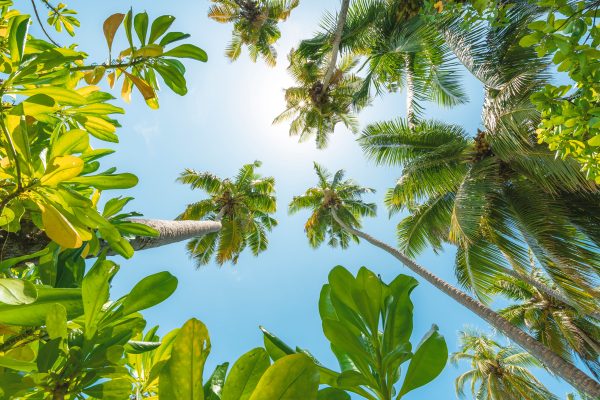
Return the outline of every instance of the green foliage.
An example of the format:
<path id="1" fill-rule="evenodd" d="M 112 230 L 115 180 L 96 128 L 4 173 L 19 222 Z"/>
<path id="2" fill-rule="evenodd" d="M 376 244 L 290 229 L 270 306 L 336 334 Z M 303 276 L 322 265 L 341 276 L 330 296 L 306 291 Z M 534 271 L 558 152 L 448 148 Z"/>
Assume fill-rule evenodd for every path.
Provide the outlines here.
<path id="1" fill-rule="evenodd" d="M 212 0 L 213 4 L 208 11 L 208 17 L 220 23 L 233 23 L 232 39 L 226 49 L 225 54 L 232 62 L 238 59 L 241 53 L 243 46 L 247 46 L 250 58 L 255 62 L 260 55 L 269 66 L 275 66 L 277 57 L 277 53 L 273 45 L 280 38 L 281 34 L 277 24 L 281 21 L 285 21 L 290 15 L 293 9 L 298 6 L 300 0 Z"/>
<path id="2" fill-rule="evenodd" d="M 114 252 L 129 258 L 134 252 L 124 235 L 157 235 L 153 230 L 124 220 L 135 214 L 101 215 L 95 208 L 102 190 L 131 188 L 137 184 L 137 177 L 128 173 L 117 173 L 114 167 L 97 173 L 100 167 L 99 159 L 111 153 L 111 149 L 91 148 L 90 136 L 105 142 L 117 142 L 116 128 L 120 126 L 113 116 L 124 111 L 111 103 L 114 97 L 95 86 L 106 73 L 111 87 L 117 79 L 123 78 L 123 97 L 129 98 L 132 86 L 136 86 L 151 106 L 157 106 L 155 66 L 179 84 L 171 86 L 166 78 L 165 83 L 180 94 L 185 93 L 184 68 L 177 58 L 191 58 L 206 62 L 205 52 L 189 43 L 164 51 L 163 46 L 153 42 L 162 37 L 174 19 L 164 15 L 153 22 L 150 37 L 150 43 L 146 43 L 147 24 L 143 24 L 143 14 L 136 15 L 136 32 L 141 45 L 136 46 L 129 39 L 130 47 L 121 52 L 116 62 L 93 66 L 85 64 L 86 53 L 69 48 L 61 48 L 31 36 L 28 32 L 31 17 L 11 9 L 7 3 L 2 9 L 1 34 L 4 39 L 0 48 L 2 83 L 0 90 L 3 103 L 0 127 L 0 228 L 9 232 L 18 232 L 25 223 L 32 224 L 62 248 L 83 249 L 83 255 L 97 254 L 106 242 Z M 61 4 L 51 11 L 52 24 L 73 34 L 72 27 L 77 25 L 72 12 Z M 105 20 L 104 31 L 110 51 L 115 34 L 122 21 L 130 21 L 133 13 L 116 14 Z M 125 23 L 126 38 L 131 39 L 131 27 Z"/>
<path id="3" fill-rule="evenodd" d="M 326 239 L 329 246 L 347 248 L 352 240 L 358 243 L 358 237 L 344 229 L 335 218 L 337 218 L 347 226 L 353 228 L 360 228 L 362 217 L 376 215 L 376 205 L 372 203 L 366 203 L 362 201 L 362 195 L 374 192 L 371 188 L 362 187 L 351 180 L 344 180 L 345 171 L 341 170 L 337 171 L 333 176 L 319 164 L 315 163 L 314 168 L 318 178 L 318 185 L 309 189 L 302 195 L 294 197 L 289 206 L 289 212 L 292 214 L 307 208 L 312 212 L 305 225 L 305 231 L 312 247 L 319 247 Z"/>
<path id="4" fill-rule="evenodd" d="M 200 189 L 206 192 L 208 198 L 188 205 L 178 219 L 189 220 L 213 220 L 221 223 L 222 227 L 218 232 L 210 233 L 201 237 L 192 239 L 187 246 L 189 255 L 194 258 L 198 266 L 208 264 L 214 254 L 217 263 L 221 265 L 228 261 L 236 263 L 243 250 L 248 247 L 255 256 L 267 249 L 268 243 L 267 232 L 277 225 L 277 221 L 270 216 L 276 212 L 275 182 L 273 177 L 262 177 L 254 171 L 262 164 L 258 161 L 242 167 L 234 178 L 221 179 L 209 172 L 198 172 L 187 168 L 178 178 L 178 182 L 190 185 L 192 189 Z"/>
<path id="5" fill-rule="evenodd" d="M 557 67 L 558 71 L 568 74 L 571 83 L 561 86 L 549 84 L 533 96 L 532 100 L 541 113 L 542 119 L 537 131 L 539 141 L 545 143 L 562 158 L 571 157 L 578 161 L 588 178 L 600 184 L 600 52 L 600 26 L 597 21 L 599 11 L 597 2 L 591 1 L 541 0 L 535 3 L 545 12 L 545 18 L 529 24 L 530 34 L 521 39 L 520 44 L 525 47 L 534 47 L 539 56 L 553 56 L 552 61 Z"/>
<path id="6" fill-rule="evenodd" d="M 320 372 L 320 383 L 331 387 L 321 391 L 319 399 L 348 399 L 344 391 L 353 392 L 366 399 L 379 400 L 400 399 L 409 392 L 429 383 L 441 373 L 446 364 L 448 352 L 444 338 L 438 333 L 435 325 L 424 336 L 414 351 L 410 342 L 413 320 L 413 305 L 410 299 L 410 293 L 418 284 L 415 279 L 402 274 L 386 285 L 376 274 L 362 267 L 355 278 L 346 268 L 338 266 L 329 273 L 329 283 L 323 286 L 319 302 L 319 309 L 325 334 L 338 361 L 341 372 L 336 372 L 318 364 Z M 277 359 L 286 355 L 308 353 L 302 349 L 292 349 L 271 333 L 263 329 L 265 346 L 271 358 Z M 401 365 L 407 362 L 408 367 L 400 388 L 396 386 L 401 376 Z"/>
<path id="7" fill-rule="evenodd" d="M 525 398 L 536 400 L 555 400 L 559 398 L 550 392 L 529 371 L 529 367 L 540 367 L 539 363 L 529 354 L 514 346 L 502 346 L 491 337 L 474 331 L 462 331 L 460 335 L 460 350 L 451 356 L 451 361 L 456 364 L 463 360 L 469 362 L 471 369 L 459 376 L 456 380 L 456 390 L 459 397 L 464 397 L 465 386 L 470 380 L 472 395 L 478 398 L 494 400 L 519 400 Z"/>

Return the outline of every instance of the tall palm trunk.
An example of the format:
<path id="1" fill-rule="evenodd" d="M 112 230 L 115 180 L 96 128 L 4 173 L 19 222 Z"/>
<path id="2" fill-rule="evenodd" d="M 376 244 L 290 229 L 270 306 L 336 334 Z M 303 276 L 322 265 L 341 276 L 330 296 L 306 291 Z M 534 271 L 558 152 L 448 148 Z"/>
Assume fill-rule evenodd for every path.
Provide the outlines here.
<path id="1" fill-rule="evenodd" d="M 342 0 L 342 3 L 336 27 L 332 44 L 332 52 L 330 62 L 327 70 L 323 80 L 323 84 L 322 95 L 326 92 L 335 71 L 336 67 L 338 54 L 342 36 L 343 30 L 345 24 L 349 6 L 350 0 Z"/>
<path id="2" fill-rule="evenodd" d="M 204 221 L 182 220 L 166 220 L 144 219 L 134 219 L 131 221 L 146 225 L 158 231 L 159 237 L 137 237 L 130 242 L 135 251 L 158 247 L 190 239 L 211 233 L 220 231 L 222 226 L 220 221 Z"/>
<path id="3" fill-rule="evenodd" d="M 427 281 L 435 287 L 483 319 L 535 357 L 551 371 L 564 379 L 578 390 L 595 398 L 600 398 L 600 384 L 591 378 L 582 371 L 537 341 L 532 337 L 515 326 L 495 312 L 470 296 L 436 276 L 393 247 L 363 232 L 348 226 L 332 211 L 333 218 L 346 231 L 357 236 L 382 249 L 400 261 L 412 271 Z"/>
<path id="4" fill-rule="evenodd" d="M 174 243 L 205 235 L 214 232 L 218 232 L 221 228 L 220 220 L 212 221 L 170 220 L 138 219 L 131 219 L 131 222 L 141 223 L 153 228 L 158 231 L 159 237 L 147 237 L 137 236 L 130 241 L 135 251 L 151 248 L 158 247 Z M 0 231 L 0 239 L 2 243 L 0 250 L 0 261 L 25 255 L 35 253 L 45 248 L 50 242 L 49 238 L 41 231 L 32 225 L 22 229 L 23 232 L 11 233 L 4 231 Z"/>

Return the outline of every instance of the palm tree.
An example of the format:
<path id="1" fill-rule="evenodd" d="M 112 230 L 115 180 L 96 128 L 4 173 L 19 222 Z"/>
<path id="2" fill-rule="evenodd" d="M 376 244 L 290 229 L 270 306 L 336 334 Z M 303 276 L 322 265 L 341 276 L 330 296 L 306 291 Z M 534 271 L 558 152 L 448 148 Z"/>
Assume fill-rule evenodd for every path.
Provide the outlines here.
<path id="1" fill-rule="evenodd" d="M 366 0 L 354 2 L 351 6 L 339 42 L 342 52 L 366 59 L 361 69 L 367 67 L 366 76 L 360 89 L 354 93 L 354 101 L 366 101 L 373 86 L 377 94 L 387 91 L 394 92 L 402 89 L 406 90 L 407 102 L 407 118 L 411 124 L 417 121 L 423 110 L 422 101 L 433 101 L 444 106 L 452 106 L 466 102 L 467 98 L 461 86 L 456 62 L 452 60 L 450 52 L 438 30 L 417 13 L 421 7 L 420 2 Z M 301 55 L 315 59 L 326 57 L 330 50 L 335 51 L 336 47 L 331 45 L 335 20 L 327 14 L 322 23 L 324 32 L 302 42 L 298 50 Z M 338 19 L 337 28 L 341 27 Z"/>
<path id="2" fill-rule="evenodd" d="M 362 108 L 367 105 L 368 101 L 353 102 L 353 94 L 362 86 L 362 80 L 350 71 L 357 65 L 358 60 L 353 57 L 343 57 L 338 63 L 335 71 L 327 86 L 323 85 L 323 80 L 328 70 L 328 64 L 325 60 L 313 61 L 306 59 L 292 49 L 288 57 L 290 63 L 288 70 L 298 84 L 285 90 L 286 110 L 274 119 L 273 123 L 279 123 L 285 120 L 292 119 L 290 126 L 290 135 L 298 135 L 301 141 L 305 140 L 314 136 L 318 148 L 324 148 L 337 123 L 342 123 L 353 132 L 358 132 L 358 122 L 355 114 Z"/>
<path id="3" fill-rule="evenodd" d="M 531 332 L 534 337 L 565 359 L 570 360 L 575 356 L 583 362 L 597 379 L 600 379 L 600 327 L 597 322 L 588 317 L 581 315 L 576 309 L 568 306 L 521 280 L 509 277 L 497 280 L 492 290 L 496 294 L 500 294 L 515 303 L 503 309 L 499 313 L 515 325 Z M 544 282 L 545 278 L 535 268 L 532 272 L 538 280 Z"/>
<path id="4" fill-rule="evenodd" d="M 299 0 L 211 0 L 215 4 L 210 7 L 208 13 L 209 18 L 221 23 L 233 22 L 233 36 L 225 52 L 226 56 L 233 61 L 240 57 L 243 45 L 247 45 L 250 57 L 255 62 L 260 55 L 271 67 L 276 64 L 277 53 L 273 45 L 280 37 L 281 33 L 277 24 L 281 21 L 285 21 L 289 16 L 294 8 L 299 4 Z"/>
<path id="5" fill-rule="evenodd" d="M 366 154 L 380 164 L 402 165 L 402 176 L 386 196 L 386 203 L 392 212 L 408 209 L 411 215 L 401 221 L 398 227 L 400 249 L 413 257 L 429 245 L 438 252 L 447 241 L 458 246 L 455 267 L 459 282 L 485 302 L 490 300 L 488 291 L 498 277 L 509 275 L 523 280 L 561 301 L 598 317 L 598 292 L 594 287 L 600 268 L 600 247 L 599 216 L 593 212 L 600 202 L 600 192 L 596 185 L 586 180 L 574 162 L 558 159 L 535 139 L 535 130 L 540 116 L 528 99 L 548 78 L 546 60 L 538 58 L 535 53 L 516 45 L 527 23 L 536 18 L 536 10 L 525 4 L 516 4 L 509 12 L 510 24 L 503 28 L 476 27 L 476 33 L 460 31 L 458 23 L 447 28 L 447 37 L 461 60 L 484 83 L 485 97 L 482 115 L 482 128 L 471 138 L 461 127 L 433 121 L 423 121 L 411 128 L 405 119 L 369 125 L 359 140 Z M 550 288 L 530 277 L 530 251 L 559 290 Z"/>
<path id="6" fill-rule="evenodd" d="M 181 183 L 190 185 L 192 189 L 200 189 L 206 192 L 209 197 L 188 205 L 184 211 L 177 218 L 181 220 L 208 220 L 221 224 L 220 230 L 193 239 L 188 243 L 187 248 L 190 255 L 196 262 L 198 266 L 207 264 L 214 255 L 217 263 L 221 265 L 229 260 L 236 264 L 240 253 L 248 246 L 255 256 L 266 249 L 268 244 L 267 234 L 278 222 L 269 215 L 276 211 L 276 200 L 274 194 L 274 177 L 262 177 L 254 171 L 262 164 L 257 161 L 253 163 L 244 165 L 233 179 L 222 179 L 208 172 L 198 172 L 187 168 L 177 180 Z"/>
<path id="7" fill-rule="evenodd" d="M 357 240 L 361 238 L 373 245 L 387 252 L 439 290 L 470 310 L 527 351 L 540 361 L 546 368 L 558 375 L 580 390 L 594 396 L 600 396 L 600 384 L 569 362 L 565 360 L 482 303 L 434 275 L 400 251 L 366 233 L 359 230 L 362 217 L 375 214 L 375 205 L 361 201 L 361 195 L 372 190 L 358 186 L 354 181 L 343 180 L 344 172 L 338 171 L 333 177 L 321 167 L 315 164 L 315 169 L 319 179 L 317 186 L 308 189 L 303 195 L 294 197 L 289 208 L 291 214 L 303 209 L 310 209 L 312 213 L 305 227 L 311 245 L 316 247 L 326 241 L 333 244 L 348 242 L 350 238 Z M 339 235 L 340 229 L 346 232 Z"/>
<path id="8" fill-rule="evenodd" d="M 455 364 L 461 361 L 469 361 L 471 369 L 459 376 L 456 380 L 456 390 L 459 397 L 464 397 L 465 385 L 470 381 L 471 391 L 474 398 L 478 400 L 559 400 L 531 374 L 528 368 L 541 366 L 529 353 L 513 346 L 502 346 L 490 336 L 474 331 L 460 331 L 460 350 L 452 354 L 450 360 Z"/>

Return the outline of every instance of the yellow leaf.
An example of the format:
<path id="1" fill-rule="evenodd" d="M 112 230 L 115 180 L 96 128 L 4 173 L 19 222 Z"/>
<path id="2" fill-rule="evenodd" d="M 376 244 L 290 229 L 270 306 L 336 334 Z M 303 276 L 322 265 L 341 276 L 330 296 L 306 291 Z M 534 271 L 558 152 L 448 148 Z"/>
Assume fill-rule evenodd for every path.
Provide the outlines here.
<path id="1" fill-rule="evenodd" d="M 107 79 L 109 84 L 109 86 L 111 89 L 115 86 L 114 85 L 116 79 L 116 75 L 115 70 L 107 75 Z"/>
<path id="2" fill-rule="evenodd" d="M 38 203 L 42 214 L 42 222 L 47 236 L 62 247 L 67 248 L 80 248 L 83 242 L 77 231 L 69 221 L 55 208 L 49 204 L 42 204 Z"/>
<path id="3" fill-rule="evenodd" d="M 131 101 L 131 93 L 132 85 L 130 80 L 126 78 L 123 81 L 123 85 L 121 91 L 121 95 L 124 101 L 128 103 L 132 102 Z"/>
<path id="4" fill-rule="evenodd" d="M 59 156 L 53 158 L 50 162 L 45 174 L 41 179 L 41 184 L 47 186 L 55 186 L 63 181 L 71 179 L 79 175 L 83 169 L 84 163 L 80 158 L 69 155 Z"/>
<path id="5" fill-rule="evenodd" d="M 78 93 L 84 97 L 86 97 L 91 94 L 100 90 L 100 87 L 99 87 L 95 85 L 89 85 L 80 88 L 76 90 L 77 92 Z"/>
<path id="6" fill-rule="evenodd" d="M 154 90 L 147 82 L 140 78 L 124 71 L 125 75 L 130 79 L 143 96 L 145 100 L 156 98 L 156 94 Z"/>
<path id="7" fill-rule="evenodd" d="M 96 207 L 98 202 L 100 198 L 101 192 L 101 190 L 94 190 L 94 191 L 91 198 L 92 203 L 93 207 Z"/>
<path id="8" fill-rule="evenodd" d="M 441 0 L 439 1 L 437 1 L 434 5 L 434 7 L 440 14 L 443 10 L 443 4 Z"/>

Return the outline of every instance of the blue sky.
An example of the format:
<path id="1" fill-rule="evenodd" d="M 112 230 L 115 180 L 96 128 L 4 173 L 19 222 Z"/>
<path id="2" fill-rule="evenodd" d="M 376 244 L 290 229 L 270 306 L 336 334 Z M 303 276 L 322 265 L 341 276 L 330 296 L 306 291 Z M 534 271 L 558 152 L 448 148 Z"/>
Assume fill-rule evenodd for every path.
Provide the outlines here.
<path id="1" fill-rule="evenodd" d="M 383 195 L 399 176 L 399 168 L 378 167 L 364 158 L 352 134 L 341 127 L 337 129 L 327 150 L 317 150 L 312 142 L 300 143 L 288 136 L 286 123 L 274 127 L 270 122 L 283 108 L 283 89 L 292 83 L 286 72 L 286 55 L 301 39 L 312 36 L 324 10 L 335 10 L 340 6 L 337 0 L 315 1 L 304 0 L 282 26 L 282 38 L 277 45 L 279 55 L 277 68 L 270 68 L 261 62 L 254 64 L 243 54 L 239 61 L 231 63 L 222 55 L 232 28 L 207 19 L 208 1 L 137 2 L 112 0 L 91 2 L 73 1 L 67 5 L 79 11 L 82 24 L 76 40 L 93 61 L 104 62 L 107 55 L 102 29 L 102 21 L 113 12 L 125 12 L 131 4 L 136 12 L 147 11 L 152 19 L 166 13 L 178 17 L 171 29 L 192 33 L 191 42 L 207 50 L 209 63 L 186 62 L 189 94 L 182 98 L 166 90 L 160 93 L 160 109 L 156 111 L 147 108 L 138 93 L 129 106 L 117 100 L 128 112 L 118 119 L 123 126 L 119 131 L 120 142 L 116 153 L 103 164 L 134 173 L 141 179 L 137 188 L 120 193 L 135 197 L 130 207 L 150 218 L 172 219 L 188 204 L 203 195 L 176 183 L 175 179 L 184 168 L 210 171 L 224 177 L 234 174 L 242 164 L 262 159 L 261 173 L 276 177 L 279 225 L 270 236 L 270 248 L 258 258 L 243 253 L 237 265 L 213 265 L 197 270 L 187 256 L 183 243 L 137 253 L 131 260 L 120 260 L 122 268 L 112 287 L 113 298 L 125 294 L 138 280 L 154 272 L 168 270 L 179 278 L 179 287 L 170 299 L 145 313 L 149 326 L 159 323 L 162 334 L 193 317 L 201 319 L 210 330 L 212 345 L 206 376 L 219 363 L 233 361 L 243 353 L 263 343 L 258 324 L 265 326 L 291 344 L 307 348 L 326 365 L 337 366 L 322 332 L 317 307 L 319 292 L 333 266 L 342 265 L 355 272 L 363 265 L 381 274 L 385 282 L 408 270 L 387 254 L 364 242 L 345 251 L 325 247 L 315 250 L 309 247 L 303 231 L 306 213 L 289 216 L 286 208 L 291 198 L 316 182 L 311 163 L 317 161 L 331 170 L 346 169 L 348 176 L 378 191 L 366 199 L 378 203 L 379 217 L 364 222 L 364 230 L 390 243 L 395 243 L 395 226 L 401 216 L 389 219 L 382 202 Z M 415 307 L 414 344 L 435 322 L 446 339 L 451 352 L 457 349 L 457 331 L 466 326 L 492 331 L 483 321 L 423 281 L 412 294 Z M 446 111 L 428 104 L 427 115 L 440 120 L 460 124 L 473 135 L 479 125 L 482 89 L 473 78 L 463 77 L 471 99 L 469 104 Z M 402 93 L 377 98 L 360 116 L 361 128 L 372 122 L 402 117 L 406 108 Z M 454 399 L 454 378 L 467 367 L 449 365 L 432 384 L 408 394 L 405 399 Z M 424 252 L 417 260 L 442 278 L 455 283 L 452 267 L 454 251 L 449 247 L 442 255 Z M 564 398 L 570 387 L 539 370 L 538 377 L 558 395 Z M 61 44 L 70 43 L 70 37 L 54 34 Z"/>

